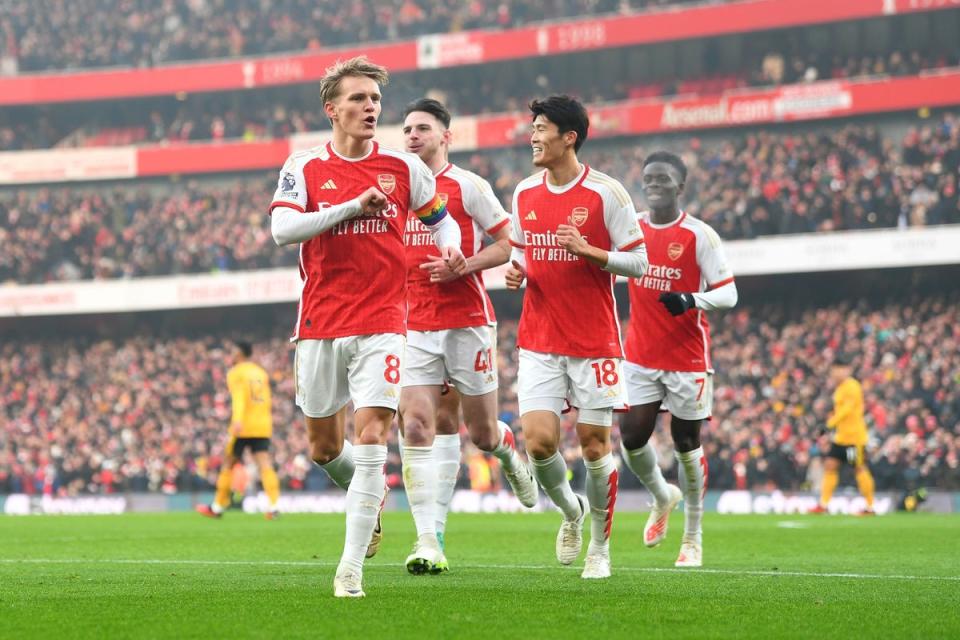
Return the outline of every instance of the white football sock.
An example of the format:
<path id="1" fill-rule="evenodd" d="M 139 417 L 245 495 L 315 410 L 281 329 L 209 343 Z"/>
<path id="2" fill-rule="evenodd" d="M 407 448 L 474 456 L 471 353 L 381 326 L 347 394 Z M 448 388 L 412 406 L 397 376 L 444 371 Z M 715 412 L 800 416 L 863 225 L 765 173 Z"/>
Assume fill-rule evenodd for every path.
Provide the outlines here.
<path id="1" fill-rule="evenodd" d="M 343 448 L 339 456 L 325 464 L 319 465 L 328 475 L 335 484 L 342 489 L 347 490 L 355 474 L 354 447 L 350 442 L 345 440 L 343 444 Z"/>
<path id="2" fill-rule="evenodd" d="M 625 463 L 650 492 L 658 505 L 666 505 L 670 498 L 667 484 L 657 463 L 657 453 L 651 442 L 647 442 L 643 447 L 633 450 L 626 450 L 621 440 L 621 454 Z"/>
<path id="3" fill-rule="evenodd" d="M 506 472 L 513 472 L 523 463 L 516 451 L 514 432 L 506 423 L 498 420 L 497 425 L 499 432 L 499 438 L 497 446 L 493 449 L 491 453 L 500 460 L 502 468 Z"/>
<path id="4" fill-rule="evenodd" d="M 568 478 L 568 471 L 566 463 L 558 450 L 552 457 L 542 460 L 532 459 L 534 475 L 546 493 L 557 507 L 562 511 L 565 519 L 569 521 L 575 520 L 581 516 L 581 506 L 570 485 Z"/>
<path id="5" fill-rule="evenodd" d="M 455 489 L 460 468 L 461 451 L 460 446 L 460 437 L 457 433 L 450 435 L 436 435 L 433 448 L 434 464 L 437 470 L 436 509 L 435 513 L 436 529 L 439 533 L 445 531 L 447 516 Z"/>
<path id="6" fill-rule="evenodd" d="M 703 511 L 703 502 L 708 478 L 707 463 L 701 446 L 689 452 L 676 452 L 676 458 L 679 464 L 679 476 L 680 486 L 684 494 L 684 507 L 685 515 L 684 538 L 691 540 L 697 544 L 702 544 L 702 534 L 701 523 Z"/>
<path id="7" fill-rule="evenodd" d="M 353 448 L 353 458 L 356 468 L 353 479 L 347 491 L 345 506 L 346 516 L 346 531 L 344 549 L 340 562 L 340 567 L 347 567 L 361 571 L 372 533 L 376 525 L 377 517 L 385 495 L 385 480 L 384 467 L 387 456 L 387 447 L 382 445 L 358 445 Z"/>
<path id="8" fill-rule="evenodd" d="M 434 463 L 433 454 L 433 446 L 422 447 L 416 446 L 405 446 L 403 460 L 403 478 L 407 497 L 414 520 L 418 537 L 427 535 L 436 536 L 435 522 L 437 477 L 437 469 Z"/>
<path id="9" fill-rule="evenodd" d="M 608 454 L 595 461 L 583 460 L 587 470 L 586 487 L 586 493 L 591 513 L 591 539 L 589 544 L 588 553 L 609 553 L 609 538 L 611 531 L 618 486 L 618 472 L 614 463 L 612 454 Z"/>

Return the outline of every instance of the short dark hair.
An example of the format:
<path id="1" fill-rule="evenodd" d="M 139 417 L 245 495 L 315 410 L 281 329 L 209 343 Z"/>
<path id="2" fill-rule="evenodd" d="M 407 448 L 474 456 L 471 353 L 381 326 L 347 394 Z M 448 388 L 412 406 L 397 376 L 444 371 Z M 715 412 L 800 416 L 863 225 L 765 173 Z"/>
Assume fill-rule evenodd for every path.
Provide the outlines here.
<path id="1" fill-rule="evenodd" d="M 431 114 L 447 128 L 449 129 L 451 120 L 451 115 L 448 109 L 439 101 L 431 98 L 421 98 L 408 104 L 404 110 L 403 115 L 404 120 L 411 112 L 423 112 Z"/>
<path id="2" fill-rule="evenodd" d="M 842 352 L 835 354 L 832 364 L 833 366 L 852 367 L 854 362 L 854 358 L 853 354 Z"/>
<path id="3" fill-rule="evenodd" d="M 588 136 L 589 120 L 585 107 L 578 100 L 566 95 L 554 95 L 541 100 L 533 100 L 528 107 L 532 113 L 532 120 L 541 115 L 556 125 L 561 134 L 572 131 L 578 135 L 573 148 L 577 153 Z"/>
<path id="4" fill-rule="evenodd" d="M 659 150 L 648 155 L 644 161 L 643 168 L 650 164 L 657 162 L 667 163 L 677 169 L 680 174 L 682 182 L 685 182 L 687 177 L 687 169 L 684 162 L 678 155 L 668 151 L 663 150 Z"/>
<path id="5" fill-rule="evenodd" d="M 252 354 L 252 344 L 247 341 L 241 341 L 239 340 L 234 343 L 237 349 L 241 351 L 245 357 L 249 358 Z"/>

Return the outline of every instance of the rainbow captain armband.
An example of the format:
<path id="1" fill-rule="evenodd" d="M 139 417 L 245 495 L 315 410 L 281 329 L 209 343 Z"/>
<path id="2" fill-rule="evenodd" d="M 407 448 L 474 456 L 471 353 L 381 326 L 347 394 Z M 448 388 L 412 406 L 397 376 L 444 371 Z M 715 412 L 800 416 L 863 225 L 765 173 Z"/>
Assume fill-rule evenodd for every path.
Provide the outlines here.
<path id="1" fill-rule="evenodd" d="M 447 214 L 446 206 L 439 194 L 435 194 L 432 200 L 419 209 L 413 211 L 422 224 L 429 226 L 433 226 L 442 220 Z"/>

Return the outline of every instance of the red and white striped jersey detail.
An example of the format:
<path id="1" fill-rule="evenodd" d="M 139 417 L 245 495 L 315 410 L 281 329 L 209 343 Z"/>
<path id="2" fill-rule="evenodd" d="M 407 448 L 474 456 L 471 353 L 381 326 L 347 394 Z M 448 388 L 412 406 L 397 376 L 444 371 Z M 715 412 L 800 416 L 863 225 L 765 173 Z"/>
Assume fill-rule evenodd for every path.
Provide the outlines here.
<path id="1" fill-rule="evenodd" d="M 629 289 L 631 311 L 625 347 L 627 360 L 651 369 L 692 372 L 713 371 L 710 356 L 710 326 L 705 313 L 699 309 L 674 318 L 658 300 L 663 292 L 689 293 L 706 291 L 733 281 L 719 237 L 709 225 L 684 213 L 671 223 L 663 225 L 651 224 L 648 212 L 640 215 L 650 265 L 644 277 L 630 280 Z"/>
<path id="2" fill-rule="evenodd" d="M 484 285 L 482 273 L 477 273 L 446 283 L 430 283 L 429 274 L 419 266 L 428 261 L 430 255 L 438 256 L 438 251 L 427 228 L 413 215 L 407 221 L 405 236 L 408 295 L 407 322 L 408 329 L 422 331 L 439 330 L 487 325 L 496 322 L 494 310 Z M 509 216 L 500 203 L 489 184 L 480 176 L 448 163 L 436 176 L 437 193 L 446 203 L 447 211 L 460 226 L 462 239 L 461 250 L 465 257 L 473 257 L 483 248 L 483 234 L 494 234 L 509 223 Z"/>
<path id="3" fill-rule="evenodd" d="M 619 182 L 584 165 L 582 172 L 573 182 L 560 187 L 548 184 L 545 171 L 521 181 L 516 189 L 513 201 L 511 244 L 524 250 L 527 278 L 517 343 L 521 348 L 538 352 L 586 358 L 623 357 L 613 289 L 614 275 L 589 262 L 571 254 L 558 245 L 556 233 L 557 227 L 571 220 L 591 245 L 606 250 L 629 250 L 644 241 L 631 198 Z"/>

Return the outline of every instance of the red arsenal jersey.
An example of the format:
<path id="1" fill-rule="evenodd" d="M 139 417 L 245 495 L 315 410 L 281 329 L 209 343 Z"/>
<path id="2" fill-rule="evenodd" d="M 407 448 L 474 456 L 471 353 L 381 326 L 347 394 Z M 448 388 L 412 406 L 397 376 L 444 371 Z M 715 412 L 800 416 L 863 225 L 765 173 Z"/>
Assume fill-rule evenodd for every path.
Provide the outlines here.
<path id="1" fill-rule="evenodd" d="M 439 255 L 428 228 L 413 215 L 407 222 L 405 241 L 407 250 L 408 296 L 407 329 L 422 331 L 440 330 L 492 324 L 496 320 L 492 304 L 484 286 L 482 271 L 445 283 L 431 283 L 428 272 L 419 268 L 432 255 Z M 462 240 L 461 250 L 466 259 L 481 251 L 483 234 L 493 234 L 509 223 L 509 218 L 487 182 L 475 174 L 448 163 L 436 176 L 436 192 L 445 203 L 447 211 L 460 225 Z"/>
<path id="2" fill-rule="evenodd" d="M 343 158 L 328 144 L 291 155 L 281 171 L 279 184 L 270 208 L 285 206 L 304 212 L 316 211 L 354 199 L 371 186 L 379 188 L 389 199 L 388 208 L 377 216 L 359 216 L 343 222 L 300 245 L 299 269 L 303 284 L 294 339 L 320 339 L 383 333 L 405 333 L 406 267 L 403 233 L 409 211 L 432 224 L 446 215 L 442 204 L 435 194 L 435 181 L 431 172 L 416 155 L 384 148 L 373 142 L 370 153 L 359 159 Z"/>
<path id="3" fill-rule="evenodd" d="M 518 333 L 518 346 L 531 351 L 585 358 L 623 357 L 613 289 L 615 276 L 592 263 L 569 253 L 558 245 L 556 231 L 558 226 L 571 220 L 590 244 L 605 250 L 627 251 L 645 242 L 631 198 L 619 182 L 585 165 L 581 173 L 571 184 L 560 187 L 548 184 L 545 170 L 526 179 L 516 187 L 513 203 L 511 244 L 524 250 L 527 274 L 527 281 Z"/>
<path id="4" fill-rule="evenodd" d="M 684 213 L 671 223 L 664 225 L 650 223 L 649 213 L 643 213 L 640 220 L 646 242 L 649 267 L 643 278 L 630 280 L 629 289 L 631 311 L 626 340 L 626 360 L 648 368 L 670 371 L 699 372 L 712 371 L 710 356 L 710 328 L 705 312 L 694 308 L 681 316 L 673 317 L 658 299 L 663 292 L 690 293 L 708 291 L 732 282 L 734 278 L 728 266 L 718 235 L 709 225 Z"/>

